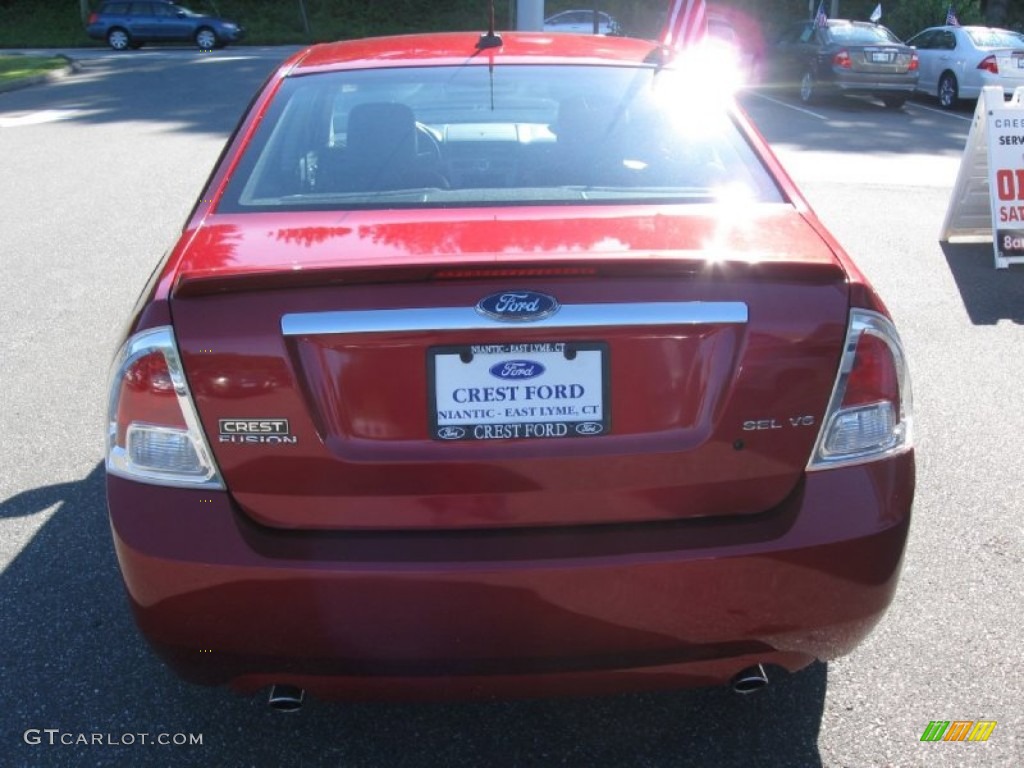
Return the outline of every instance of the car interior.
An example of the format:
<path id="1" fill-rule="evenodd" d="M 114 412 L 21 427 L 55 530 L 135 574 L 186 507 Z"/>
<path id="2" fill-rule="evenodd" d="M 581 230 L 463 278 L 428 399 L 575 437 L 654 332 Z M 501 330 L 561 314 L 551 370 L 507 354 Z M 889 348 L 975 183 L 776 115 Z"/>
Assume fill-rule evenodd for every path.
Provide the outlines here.
<path id="1" fill-rule="evenodd" d="M 506 68 L 499 78 L 483 67 L 437 68 L 430 72 L 392 74 L 381 70 L 316 75 L 291 79 L 269 111 L 229 188 L 223 209 L 249 210 L 280 207 L 380 205 L 385 198 L 395 205 L 511 204 L 582 201 L 710 200 L 722 186 L 741 185 L 755 198 L 777 199 L 777 191 L 724 112 L 717 114 L 680 100 L 667 105 L 675 80 L 650 68 L 621 69 L 618 93 L 591 87 L 587 77 L 546 76 L 535 67 Z"/>

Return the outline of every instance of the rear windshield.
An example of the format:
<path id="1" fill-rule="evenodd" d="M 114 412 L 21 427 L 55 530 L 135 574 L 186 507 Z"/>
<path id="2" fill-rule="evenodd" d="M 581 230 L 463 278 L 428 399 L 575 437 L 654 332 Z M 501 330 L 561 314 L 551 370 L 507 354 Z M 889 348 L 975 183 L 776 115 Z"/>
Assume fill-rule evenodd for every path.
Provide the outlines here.
<path id="1" fill-rule="evenodd" d="M 898 44 L 902 42 L 891 32 L 887 28 L 875 25 L 857 25 L 846 23 L 830 24 L 828 28 L 828 36 L 831 41 L 843 44 Z"/>
<path id="2" fill-rule="evenodd" d="M 679 73 L 647 67 L 549 66 L 509 65 L 393 68 L 310 74 L 285 80 L 235 171 L 218 209 L 225 212 L 364 208 L 654 202 L 701 202 L 722 199 L 781 200 L 777 187 L 724 108 L 712 108 L 696 99 Z"/>
<path id="3" fill-rule="evenodd" d="M 979 29 L 966 30 L 975 46 L 982 48 L 1024 48 L 1024 39 L 1019 35 L 1008 30 L 992 29 Z"/>

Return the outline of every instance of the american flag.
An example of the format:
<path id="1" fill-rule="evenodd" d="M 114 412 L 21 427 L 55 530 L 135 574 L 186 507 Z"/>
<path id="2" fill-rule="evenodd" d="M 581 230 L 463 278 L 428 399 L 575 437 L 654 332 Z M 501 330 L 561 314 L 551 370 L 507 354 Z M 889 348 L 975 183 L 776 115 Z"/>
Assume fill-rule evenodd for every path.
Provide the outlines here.
<path id="1" fill-rule="evenodd" d="M 814 18 L 814 26 L 817 28 L 823 28 L 827 26 L 828 18 L 824 8 L 824 0 L 821 0 Z"/>
<path id="2" fill-rule="evenodd" d="M 960 26 L 960 23 L 956 15 L 952 5 L 950 4 L 948 7 L 945 23 L 948 26 Z"/>
<path id="3" fill-rule="evenodd" d="M 706 7 L 704 0 L 671 0 L 667 22 L 661 37 L 661 43 L 665 46 L 678 49 L 697 42 L 703 38 L 707 29 Z"/>

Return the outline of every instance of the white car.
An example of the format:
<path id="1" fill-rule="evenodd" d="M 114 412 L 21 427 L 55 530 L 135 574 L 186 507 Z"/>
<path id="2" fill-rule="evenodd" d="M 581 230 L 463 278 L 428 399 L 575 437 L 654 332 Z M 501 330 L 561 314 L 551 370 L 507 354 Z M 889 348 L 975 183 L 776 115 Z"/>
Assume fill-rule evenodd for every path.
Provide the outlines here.
<path id="1" fill-rule="evenodd" d="M 544 22 L 544 31 L 589 34 L 594 33 L 594 10 L 567 10 L 547 18 Z M 598 35 L 614 35 L 621 34 L 621 30 L 617 21 L 607 13 L 598 12 Z"/>
<path id="2" fill-rule="evenodd" d="M 959 99 L 977 99 L 983 87 L 990 85 L 1001 86 L 1006 96 L 1011 95 L 1016 87 L 1024 85 L 1024 40 L 1019 33 L 1008 30 L 976 26 L 940 26 L 926 29 L 907 41 L 918 50 L 920 73 L 917 90 L 938 96 L 939 105 L 946 109 L 955 107 Z"/>

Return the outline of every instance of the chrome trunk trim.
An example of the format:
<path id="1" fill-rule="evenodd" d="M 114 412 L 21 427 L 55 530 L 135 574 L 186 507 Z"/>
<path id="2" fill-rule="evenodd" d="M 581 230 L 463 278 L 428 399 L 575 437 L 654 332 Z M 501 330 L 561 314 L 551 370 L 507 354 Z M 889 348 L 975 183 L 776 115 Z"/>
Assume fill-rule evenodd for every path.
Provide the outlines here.
<path id="1" fill-rule="evenodd" d="M 280 322 L 284 336 L 378 333 L 420 331 L 451 331 L 508 329 L 510 324 L 483 316 L 471 306 L 368 310 L 346 310 L 285 314 Z M 748 306 L 742 302 L 644 302 L 562 305 L 555 314 L 533 322 L 522 323 L 520 327 L 561 329 L 605 327 L 744 324 L 748 322 Z"/>

